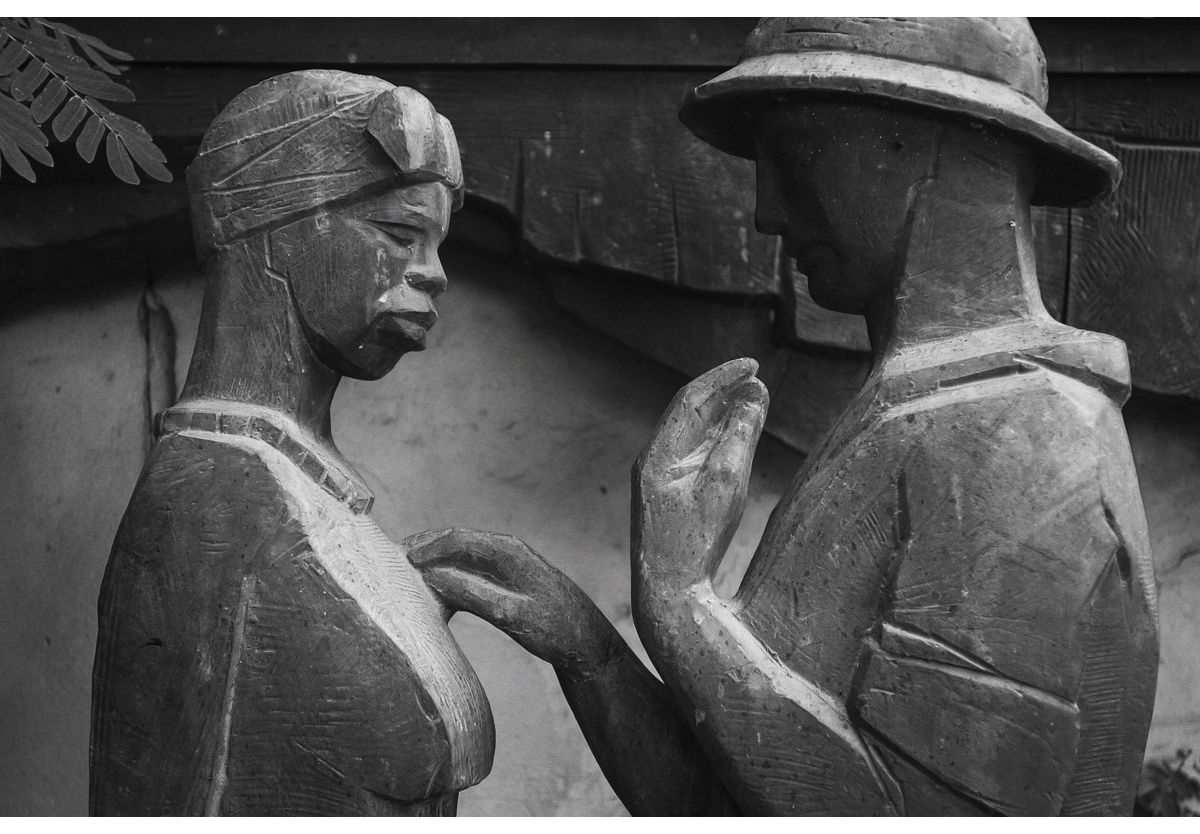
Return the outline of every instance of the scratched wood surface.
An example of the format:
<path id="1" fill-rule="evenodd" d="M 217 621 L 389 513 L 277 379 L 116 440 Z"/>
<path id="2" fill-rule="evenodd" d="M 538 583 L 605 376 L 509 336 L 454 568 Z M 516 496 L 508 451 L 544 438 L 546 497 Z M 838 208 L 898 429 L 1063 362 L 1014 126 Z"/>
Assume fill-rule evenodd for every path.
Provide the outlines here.
<path id="1" fill-rule="evenodd" d="M 733 600 L 715 597 L 709 582 L 737 516 L 766 399 L 749 360 L 727 363 L 681 390 L 634 468 L 634 618 L 647 652 L 742 810 L 748 813 L 901 814 L 1127 814 L 1131 809 L 1151 713 L 1158 656 L 1149 540 L 1120 409 L 1128 394 L 1126 353 L 1118 340 L 1046 320 L 1031 297 L 1026 229 L 1010 221 L 1029 193 L 1020 187 L 1022 157 L 1012 141 L 944 124 L 934 143 L 932 120 L 871 105 L 812 102 L 773 110 L 760 121 L 756 138 L 779 167 L 764 165 L 759 177 L 787 210 L 766 204 L 775 233 L 800 239 L 806 219 L 818 214 L 835 235 L 874 221 L 883 255 L 861 269 L 876 280 L 847 281 L 848 267 L 814 262 L 812 285 L 823 292 L 835 281 L 846 309 L 863 309 L 886 341 L 874 346 L 876 368 L 782 496 Z M 937 159 L 895 160 L 881 183 L 882 156 L 899 146 L 925 149 Z M 791 151 L 805 150 L 804 186 L 789 196 Z M 886 212 L 892 196 L 917 193 L 904 212 Z M 855 154 L 831 164 L 826 154 L 845 145 Z"/>
<path id="2" fill-rule="evenodd" d="M 458 792 L 483 780 L 492 766 L 495 726 L 481 685 L 448 629 L 442 611 L 399 545 L 388 538 L 369 515 L 374 496 L 333 445 L 329 407 L 342 376 L 378 381 L 408 352 L 422 349 L 447 279 L 436 253 L 462 188 L 457 146 L 445 119 L 415 92 L 346 72 L 310 71 L 285 74 L 245 91 L 211 125 L 189 176 L 193 228 L 209 281 L 186 382 L 174 406 L 174 356 L 146 363 L 146 415 L 158 405 L 147 462 L 118 530 L 100 593 L 92 710 L 90 809 L 95 815 L 300 814 L 432 816 L 456 813 Z M 138 318 L 147 346 L 175 339 L 158 297 L 147 291 Z"/>
<path id="3" fill-rule="evenodd" d="M 1131 347 L 1132 372 L 1143 387 L 1161 393 L 1200 396 L 1200 291 L 1200 149 L 1140 144 L 1092 138 L 1120 159 L 1128 177 L 1145 185 L 1141 190 L 1120 190 L 1102 205 L 1071 212 L 1071 277 L 1068 319 L 1074 325 L 1117 335 Z"/>

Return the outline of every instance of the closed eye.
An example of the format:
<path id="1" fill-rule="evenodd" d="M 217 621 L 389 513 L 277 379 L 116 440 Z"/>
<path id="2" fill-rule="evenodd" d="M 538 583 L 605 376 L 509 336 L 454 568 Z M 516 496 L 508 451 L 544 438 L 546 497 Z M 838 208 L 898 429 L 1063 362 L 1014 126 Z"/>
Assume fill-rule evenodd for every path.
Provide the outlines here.
<path id="1" fill-rule="evenodd" d="M 420 229 L 403 224 L 381 223 L 377 221 L 368 221 L 372 227 L 402 246 L 409 247 L 417 243 L 422 233 Z"/>

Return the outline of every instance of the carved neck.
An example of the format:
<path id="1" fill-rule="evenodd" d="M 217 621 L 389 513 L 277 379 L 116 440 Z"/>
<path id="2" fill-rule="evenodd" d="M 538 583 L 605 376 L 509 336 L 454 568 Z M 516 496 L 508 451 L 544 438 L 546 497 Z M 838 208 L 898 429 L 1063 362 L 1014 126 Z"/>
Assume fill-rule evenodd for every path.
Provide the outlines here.
<path id="1" fill-rule="evenodd" d="M 207 283 L 196 346 L 180 403 L 198 399 L 214 399 L 250 403 L 278 410 L 294 420 L 316 440 L 333 447 L 330 424 L 330 405 L 341 376 L 318 361 L 303 333 L 283 277 L 273 277 L 268 267 L 265 239 L 261 238 L 236 245 L 218 255 L 209 265 Z"/>
<path id="2" fill-rule="evenodd" d="M 987 158 L 960 142 L 951 150 L 945 141 L 933 174 L 915 185 L 908 244 L 892 292 L 883 297 L 866 314 L 875 365 L 897 351 L 920 343 L 1038 317 L 1049 319 L 1042 302 L 1037 280 L 1029 203 L 1030 184 L 1018 175 L 1020 168 L 1015 162 Z M 1002 154 L 1005 147 L 992 149 Z"/>

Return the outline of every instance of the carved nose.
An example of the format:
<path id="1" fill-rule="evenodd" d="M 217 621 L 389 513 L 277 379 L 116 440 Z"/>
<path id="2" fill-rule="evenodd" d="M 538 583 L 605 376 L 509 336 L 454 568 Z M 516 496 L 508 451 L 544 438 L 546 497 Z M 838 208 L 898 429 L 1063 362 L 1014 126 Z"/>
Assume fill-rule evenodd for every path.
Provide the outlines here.
<path id="1" fill-rule="evenodd" d="M 432 297 L 436 297 L 447 288 L 448 280 L 443 270 L 433 270 L 407 273 L 405 277 L 406 283 L 413 288 L 427 293 Z"/>

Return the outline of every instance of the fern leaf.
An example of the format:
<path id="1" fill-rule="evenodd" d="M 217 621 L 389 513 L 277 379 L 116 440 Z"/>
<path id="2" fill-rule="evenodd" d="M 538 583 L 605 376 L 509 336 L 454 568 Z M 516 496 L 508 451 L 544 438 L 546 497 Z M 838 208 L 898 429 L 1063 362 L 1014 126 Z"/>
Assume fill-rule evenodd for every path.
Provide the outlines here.
<path id="1" fill-rule="evenodd" d="M 142 125 L 115 112 L 96 101 L 88 99 L 86 104 L 99 114 L 108 128 L 120 137 L 123 146 L 141 169 L 152 178 L 164 182 L 172 182 L 173 176 L 165 165 L 166 157 L 154 144 L 150 135 Z"/>
<path id="2" fill-rule="evenodd" d="M 105 105 L 99 102 L 89 98 L 86 103 L 104 119 L 108 127 L 124 135 L 137 135 L 150 141 L 150 135 L 142 125 L 114 111 Z M 165 156 L 161 159 L 165 161 Z"/>
<path id="3" fill-rule="evenodd" d="M 8 75 L 17 69 L 29 54 L 20 41 L 10 37 L 0 52 L 0 75 Z"/>
<path id="4" fill-rule="evenodd" d="M 80 38 L 78 39 L 79 45 L 84 52 L 88 60 L 110 75 L 119 75 L 124 69 L 117 66 L 108 61 L 98 50 L 87 41 Z M 132 56 L 129 56 L 124 53 L 119 53 L 126 60 L 132 60 Z"/>
<path id="5" fill-rule="evenodd" d="M 38 126 L 53 118 L 52 132 L 59 141 L 67 141 L 82 124 L 74 143 L 82 160 L 93 163 L 101 140 L 106 138 L 106 158 L 115 176 L 128 183 L 139 184 L 138 168 L 155 179 L 169 182 L 173 177 L 165 165 L 166 157 L 141 125 L 108 109 L 101 101 L 135 101 L 133 92 L 110 77 L 123 71 L 108 59 L 131 61 L 133 57 L 69 26 L 35 18 L 0 18 L 0 159 L 30 181 L 35 180 L 29 157 L 53 166 L 53 161 L 46 148 L 49 140 Z"/>
<path id="6" fill-rule="evenodd" d="M 28 27 L 5 27 L 9 35 L 23 42 L 28 50 L 44 63 L 50 72 L 62 78 L 77 93 L 111 101 L 133 101 L 134 97 L 131 91 L 113 81 L 103 72 L 90 65 L 88 61 L 76 54 L 67 39 L 58 35 L 52 27 L 50 35 L 41 30 L 43 26 L 54 26 L 44 21 L 36 20 Z"/>
<path id="7" fill-rule="evenodd" d="M 37 89 L 49 76 L 49 70 L 45 63 L 35 55 L 17 75 L 13 80 L 10 91 L 13 98 L 19 102 L 31 99 Z"/>
<path id="8" fill-rule="evenodd" d="M 27 108 L 7 97 L 0 97 L 0 157 L 22 176 L 32 183 L 36 179 L 27 157 L 31 157 L 47 165 L 53 166 L 53 160 L 46 148 L 48 141 L 43 133 L 39 130 Z"/>
<path id="9" fill-rule="evenodd" d="M 8 98 L 0 97 L 0 133 L 6 136 L 27 154 L 49 165 L 53 164 L 46 147 L 49 141 L 33 121 L 28 109 Z"/>
<path id="10" fill-rule="evenodd" d="M 44 20 L 40 20 L 43 25 L 75 40 L 86 56 L 88 60 L 110 75 L 120 74 L 123 70 L 107 60 L 108 56 L 119 61 L 128 62 L 133 60 L 132 56 L 122 51 L 108 46 L 94 36 L 86 35 L 65 24 Z"/>
<path id="11" fill-rule="evenodd" d="M 129 184 L 135 185 L 139 183 L 139 179 L 134 168 L 128 152 L 118 135 L 114 132 L 109 132 L 106 141 L 106 154 L 111 169 L 118 178 Z"/>
<path id="12" fill-rule="evenodd" d="M 95 36 L 79 33 L 69 27 L 62 27 L 68 29 L 73 37 L 82 45 L 87 45 L 108 56 L 122 62 L 129 62 L 133 61 L 133 56 L 119 49 L 109 46 Z"/>
<path id="13" fill-rule="evenodd" d="M 76 149 L 85 162 L 89 163 L 93 161 L 99 143 L 104 131 L 103 123 L 98 115 L 92 113 L 77 139 Z"/>
<path id="14" fill-rule="evenodd" d="M 5 162 L 26 180 L 30 182 L 36 182 L 36 177 L 28 161 L 17 145 L 4 134 L 0 133 L 0 154 Z"/>
<path id="15" fill-rule="evenodd" d="M 2 27 L 8 35 L 22 42 L 30 53 L 38 56 L 52 65 L 68 56 L 77 57 L 69 44 L 49 36 L 34 27 L 8 24 Z"/>
<path id="16" fill-rule="evenodd" d="M 69 94 L 69 89 L 59 78 L 52 78 L 36 96 L 30 108 L 31 115 L 36 123 L 41 124 L 53 113 L 57 110 Z"/>
<path id="17" fill-rule="evenodd" d="M 88 96 L 107 101 L 130 102 L 135 100 L 135 96 L 128 88 L 113 81 L 102 73 L 87 66 L 71 65 L 64 65 L 60 74 L 73 91 L 80 95 Z M 83 59 L 75 59 L 81 63 Z"/>
<path id="18" fill-rule="evenodd" d="M 0 97 L 0 139 L 4 144 L 4 150 L 0 152 L 4 159 L 27 180 L 34 182 L 35 178 L 26 157 L 31 157 L 48 166 L 53 166 L 53 159 L 46 148 L 48 141 L 34 123 L 28 109 L 8 98 Z"/>
<path id="19" fill-rule="evenodd" d="M 146 138 L 122 136 L 125 146 L 139 167 L 152 178 L 162 182 L 169 182 L 173 181 L 173 176 L 165 165 L 165 157 L 155 145 L 147 133 Z"/>
<path id="20" fill-rule="evenodd" d="M 3 25 L 4 30 L 11 36 L 25 43 L 36 54 L 40 55 L 44 58 L 75 54 L 69 43 L 46 33 L 36 20 L 31 20 L 21 23 Z"/>
<path id="21" fill-rule="evenodd" d="M 52 127 L 55 138 L 59 141 L 66 141 L 78 126 L 88 112 L 83 101 L 79 96 L 72 96 L 54 119 Z"/>

